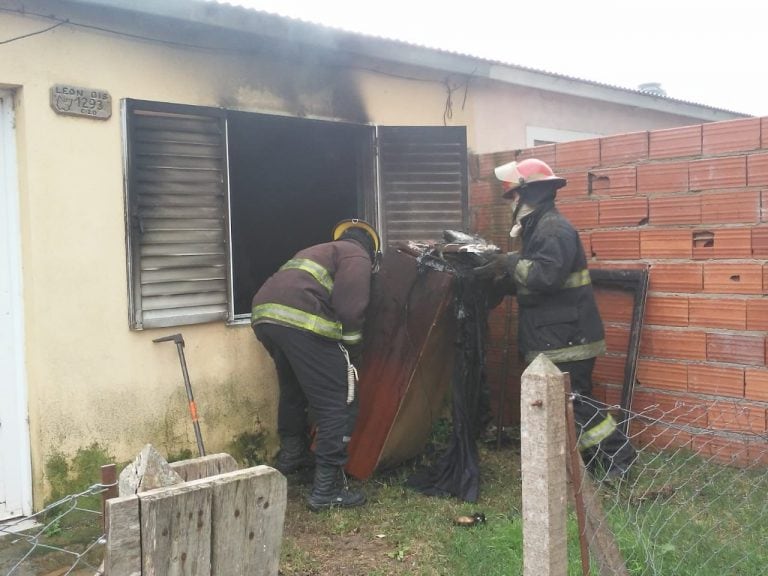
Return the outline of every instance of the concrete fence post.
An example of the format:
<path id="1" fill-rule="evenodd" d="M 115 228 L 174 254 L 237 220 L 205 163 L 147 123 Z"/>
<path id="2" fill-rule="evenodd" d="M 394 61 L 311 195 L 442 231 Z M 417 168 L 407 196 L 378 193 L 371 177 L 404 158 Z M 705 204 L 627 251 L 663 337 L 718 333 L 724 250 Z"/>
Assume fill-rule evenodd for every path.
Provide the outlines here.
<path id="1" fill-rule="evenodd" d="M 539 355 L 528 367 L 522 375 L 521 388 L 521 446 L 524 576 L 565 576 L 567 572 L 567 550 L 566 527 L 567 514 L 566 485 L 566 433 L 564 376 L 554 364 L 543 355 Z"/>

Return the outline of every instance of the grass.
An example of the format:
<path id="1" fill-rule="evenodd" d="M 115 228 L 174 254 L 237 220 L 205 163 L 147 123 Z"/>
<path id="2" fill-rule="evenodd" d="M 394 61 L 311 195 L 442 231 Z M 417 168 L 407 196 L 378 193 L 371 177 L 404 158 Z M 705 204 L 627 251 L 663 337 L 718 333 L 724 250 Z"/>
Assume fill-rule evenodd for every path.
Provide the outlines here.
<path id="1" fill-rule="evenodd" d="M 289 501 L 281 567 L 282 576 L 360 576 L 409 575 L 516 576 L 522 574 L 523 556 L 519 455 L 511 449 L 497 451 L 481 448 L 482 487 L 480 501 L 473 505 L 453 499 L 424 496 L 404 486 L 411 469 L 406 467 L 388 475 L 379 475 L 361 486 L 370 498 L 366 507 L 313 514 L 307 511 L 303 501 L 310 486 L 289 484 Z M 758 576 L 768 573 L 768 526 L 767 517 L 768 470 L 747 471 L 720 466 L 685 454 L 659 456 L 646 453 L 637 465 L 631 481 L 601 488 L 602 503 L 631 576 Z M 568 516 L 568 576 L 582 575 L 576 518 L 572 510 Z M 454 526 L 453 518 L 477 511 L 485 514 L 487 522 L 470 528 Z M 599 573 L 593 558 L 592 574 Z"/>

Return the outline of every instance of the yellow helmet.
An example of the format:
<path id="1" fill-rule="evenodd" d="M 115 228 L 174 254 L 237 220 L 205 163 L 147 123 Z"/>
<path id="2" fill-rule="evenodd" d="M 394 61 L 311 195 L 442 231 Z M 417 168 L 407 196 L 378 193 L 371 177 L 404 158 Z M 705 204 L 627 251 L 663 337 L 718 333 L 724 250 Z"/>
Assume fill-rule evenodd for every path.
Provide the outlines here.
<path id="1" fill-rule="evenodd" d="M 346 219 L 339 222 L 334 226 L 332 234 L 333 241 L 339 239 L 345 231 L 351 228 L 359 228 L 366 232 L 371 238 L 373 242 L 374 253 L 378 253 L 380 248 L 380 240 L 377 232 L 369 223 L 361 219 Z"/>

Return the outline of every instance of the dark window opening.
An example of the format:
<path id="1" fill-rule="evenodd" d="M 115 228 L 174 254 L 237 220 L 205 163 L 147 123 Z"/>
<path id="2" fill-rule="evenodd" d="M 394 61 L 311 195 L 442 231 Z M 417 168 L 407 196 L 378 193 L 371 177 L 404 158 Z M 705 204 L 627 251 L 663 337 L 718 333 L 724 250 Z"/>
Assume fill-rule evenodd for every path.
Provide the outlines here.
<path id="1" fill-rule="evenodd" d="M 249 314 L 251 298 L 266 279 L 297 251 L 309 245 L 329 241 L 332 228 L 341 218 L 366 217 L 365 180 L 372 181 L 372 165 L 363 165 L 362 158 L 372 145 L 372 127 L 241 112 L 228 112 L 228 132 L 232 266 L 235 315 Z"/>

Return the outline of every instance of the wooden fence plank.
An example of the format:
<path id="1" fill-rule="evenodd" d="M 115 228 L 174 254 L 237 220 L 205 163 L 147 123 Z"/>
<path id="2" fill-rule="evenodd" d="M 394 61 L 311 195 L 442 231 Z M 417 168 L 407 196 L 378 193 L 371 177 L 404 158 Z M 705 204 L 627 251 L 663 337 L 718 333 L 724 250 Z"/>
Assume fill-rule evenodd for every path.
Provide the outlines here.
<path id="1" fill-rule="evenodd" d="M 278 572 L 286 502 L 286 481 L 283 475 L 268 466 L 259 466 L 218 476 L 213 479 L 213 507 L 211 569 L 211 576 L 223 576 L 245 574 L 252 576 L 276 576 Z"/>
<path id="2" fill-rule="evenodd" d="M 170 467 L 186 481 L 191 481 L 209 477 L 234 471 L 238 469 L 239 467 L 235 459 L 230 455 L 226 453 L 219 453 L 171 463 Z"/>
<path id="3" fill-rule="evenodd" d="M 145 492 L 138 495 L 140 502 L 142 576 L 209 576 L 210 570 L 212 491 L 209 483 L 187 483 Z"/>
<path id="4" fill-rule="evenodd" d="M 104 564 L 105 572 L 108 576 L 141 576 L 141 542 L 139 512 L 139 498 L 135 495 L 125 497 L 110 499 L 105 502 L 106 528 L 106 540 Z"/>

